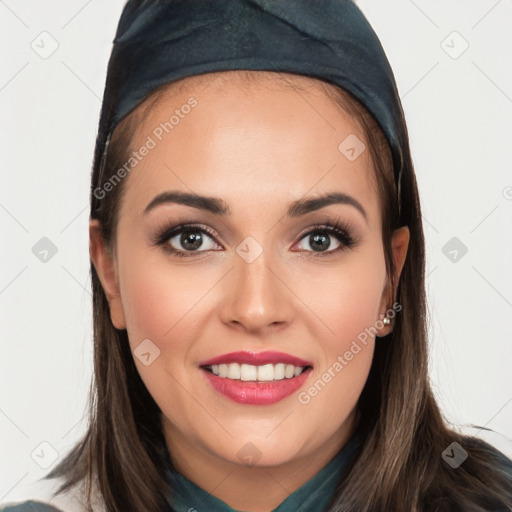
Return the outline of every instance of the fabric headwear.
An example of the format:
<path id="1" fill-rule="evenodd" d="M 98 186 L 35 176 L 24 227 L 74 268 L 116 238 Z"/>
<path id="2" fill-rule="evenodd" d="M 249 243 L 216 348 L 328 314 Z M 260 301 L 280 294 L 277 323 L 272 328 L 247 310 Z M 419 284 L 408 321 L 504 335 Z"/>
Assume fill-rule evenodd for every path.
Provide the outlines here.
<path id="1" fill-rule="evenodd" d="M 358 7 L 350 0 L 128 0 L 121 14 L 108 67 L 96 149 L 96 158 L 105 153 L 109 138 L 117 124 L 148 95 L 162 84 L 192 75 L 235 69 L 279 71 L 311 76 L 331 82 L 348 91 L 364 104 L 380 126 L 391 148 L 397 187 L 400 194 L 399 179 L 403 164 L 402 146 L 407 138 L 401 127 L 402 109 L 393 73 L 379 39 Z"/>

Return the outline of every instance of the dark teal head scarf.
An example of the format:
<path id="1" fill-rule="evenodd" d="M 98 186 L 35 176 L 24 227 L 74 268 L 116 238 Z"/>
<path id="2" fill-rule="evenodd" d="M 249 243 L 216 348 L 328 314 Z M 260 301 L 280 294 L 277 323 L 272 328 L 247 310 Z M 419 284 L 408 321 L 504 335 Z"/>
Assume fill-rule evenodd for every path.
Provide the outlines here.
<path id="1" fill-rule="evenodd" d="M 404 161 L 402 148 L 407 147 L 407 135 L 404 131 L 403 113 L 393 73 L 379 40 L 366 18 L 351 0 L 128 0 L 120 18 L 109 63 L 96 147 L 93 187 L 98 180 L 98 174 L 104 160 L 111 134 L 118 123 L 157 87 L 171 81 L 193 75 L 225 70 L 245 69 L 289 72 L 319 78 L 345 89 L 362 102 L 379 124 L 391 148 L 397 190 L 400 195 L 400 179 Z M 93 212 L 95 197 L 91 196 Z"/>

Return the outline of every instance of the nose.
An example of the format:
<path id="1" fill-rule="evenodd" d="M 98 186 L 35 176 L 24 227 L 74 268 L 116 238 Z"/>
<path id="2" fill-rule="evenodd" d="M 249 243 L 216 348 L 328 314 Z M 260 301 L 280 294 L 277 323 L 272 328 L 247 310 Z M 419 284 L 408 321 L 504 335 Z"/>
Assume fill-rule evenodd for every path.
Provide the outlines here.
<path id="1" fill-rule="evenodd" d="M 222 320 L 226 325 L 237 326 L 253 333 L 264 334 L 266 331 L 280 329 L 291 322 L 293 311 L 293 294 L 287 286 L 287 277 L 275 259 L 271 261 L 267 255 L 267 251 L 263 251 L 254 261 L 249 262 L 235 253 L 234 266 L 224 285 L 223 294 L 223 300 L 220 313 Z"/>

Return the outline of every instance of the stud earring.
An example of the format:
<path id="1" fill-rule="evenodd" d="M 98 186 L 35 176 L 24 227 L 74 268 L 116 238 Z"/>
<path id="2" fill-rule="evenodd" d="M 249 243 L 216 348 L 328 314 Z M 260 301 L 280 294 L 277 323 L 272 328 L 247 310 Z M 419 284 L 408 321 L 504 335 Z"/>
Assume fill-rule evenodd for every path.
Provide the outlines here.
<path id="1" fill-rule="evenodd" d="M 391 319 L 386 315 L 383 319 L 382 321 L 384 325 L 390 325 L 391 323 Z"/>

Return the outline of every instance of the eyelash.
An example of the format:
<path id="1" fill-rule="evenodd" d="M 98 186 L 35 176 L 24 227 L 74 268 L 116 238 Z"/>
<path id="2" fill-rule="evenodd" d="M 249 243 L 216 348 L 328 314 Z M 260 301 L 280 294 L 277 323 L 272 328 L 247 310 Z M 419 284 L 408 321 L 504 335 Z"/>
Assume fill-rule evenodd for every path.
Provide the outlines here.
<path id="1" fill-rule="evenodd" d="M 323 224 L 319 224 L 315 225 L 299 239 L 299 242 L 317 232 L 327 233 L 334 236 L 341 243 L 339 247 L 333 250 L 327 251 L 297 251 L 300 252 L 314 252 L 313 258 L 321 258 L 342 251 L 353 248 L 357 245 L 358 241 L 352 234 L 352 229 L 347 221 L 336 220 L 331 222 L 329 221 Z M 209 228 L 199 224 L 192 223 L 190 224 L 181 224 L 177 226 L 167 226 L 158 231 L 152 238 L 152 245 L 163 246 L 173 237 L 185 231 L 199 232 L 207 235 L 215 240 L 215 233 Z M 168 246 L 163 248 L 173 256 L 180 257 L 190 257 L 194 256 L 198 253 L 208 251 L 180 251 Z"/>

